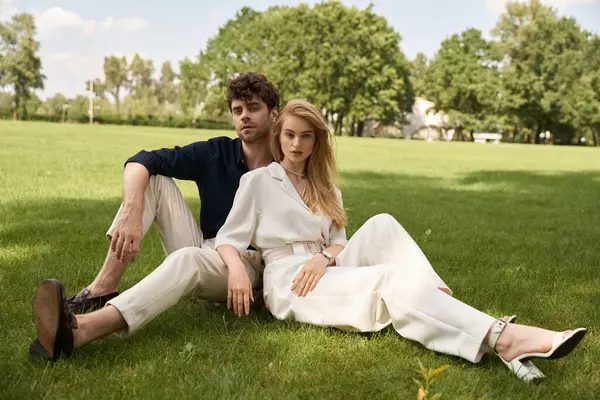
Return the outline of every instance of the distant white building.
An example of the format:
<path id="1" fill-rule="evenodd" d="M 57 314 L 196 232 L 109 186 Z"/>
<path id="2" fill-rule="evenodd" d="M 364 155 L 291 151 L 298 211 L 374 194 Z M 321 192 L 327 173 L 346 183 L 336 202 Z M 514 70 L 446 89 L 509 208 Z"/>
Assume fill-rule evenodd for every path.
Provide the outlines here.
<path id="1" fill-rule="evenodd" d="M 489 141 L 495 144 L 496 144 L 500 143 L 503 137 L 502 134 L 496 133 L 492 133 L 481 132 L 477 133 L 473 133 L 473 138 L 475 142 L 480 143 L 485 143 Z"/>
<path id="2" fill-rule="evenodd" d="M 434 103 L 418 96 L 413 105 L 411 113 L 406 116 L 407 123 L 402 128 L 402 134 L 405 139 L 415 138 L 415 136 L 428 141 L 441 139 L 446 140 L 451 140 L 454 133 L 453 129 L 449 130 L 449 119 L 448 115 L 442 112 L 433 111 Z"/>

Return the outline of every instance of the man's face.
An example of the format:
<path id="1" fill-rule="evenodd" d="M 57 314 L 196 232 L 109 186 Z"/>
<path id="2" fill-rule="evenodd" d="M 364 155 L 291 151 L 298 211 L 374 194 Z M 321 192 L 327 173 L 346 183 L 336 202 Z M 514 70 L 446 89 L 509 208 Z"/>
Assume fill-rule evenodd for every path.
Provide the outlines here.
<path id="1" fill-rule="evenodd" d="M 237 133 L 241 140 L 247 143 L 252 143 L 265 138 L 270 134 L 273 116 L 273 112 L 269 112 L 267 105 L 257 96 L 253 96 L 250 100 L 246 101 L 242 99 L 238 100 L 233 100 L 231 105 L 232 109 L 232 119 Z"/>

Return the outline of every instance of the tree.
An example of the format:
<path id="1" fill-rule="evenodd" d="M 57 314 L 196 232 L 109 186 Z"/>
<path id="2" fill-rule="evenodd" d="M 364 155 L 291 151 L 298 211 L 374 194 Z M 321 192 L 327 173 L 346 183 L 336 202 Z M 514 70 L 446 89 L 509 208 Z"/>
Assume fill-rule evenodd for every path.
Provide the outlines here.
<path id="1" fill-rule="evenodd" d="M 107 92 L 108 92 L 114 97 L 117 111 L 118 114 L 120 111 L 120 90 L 129 84 L 127 59 L 124 57 L 109 56 L 111 57 L 105 57 L 104 62 L 104 69 L 105 79 L 104 84 Z"/>
<path id="2" fill-rule="evenodd" d="M 66 107 L 70 107 L 70 101 L 62 93 L 58 93 L 53 96 L 48 98 L 42 103 L 37 111 L 40 115 L 53 116 L 58 117 L 62 115 L 63 111 Z"/>
<path id="3" fill-rule="evenodd" d="M 305 98 L 324 111 L 326 117 L 339 135 L 347 124 L 357 127 L 356 132 L 360 132 L 365 120 L 372 118 L 392 122 L 401 113 L 410 111 L 414 100 L 407 62 L 399 46 L 401 38 L 387 23 L 385 19 L 373 13 L 371 6 L 363 10 L 345 6 L 338 2 L 318 3 L 312 8 L 304 4 L 294 7 L 271 7 L 264 12 L 258 12 L 246 7 L 242 9 L 220 29 L 217 35 L 210 39 L 202 58 L 215 84 L 210 90 L 210 94 L 222 91 L 228 78 L 238 73 L 253 71 L 265 73 L 277 86 L 284 102 L 293 98 Z"/>
<path id="4" fill-rule="evenodd" d="M 194 62 L 186 57 L 180 64 L 180 73 L 179 78 L 181 82 L 180 85 L 179 98 L 181 109 L 188 114 L 193 114 L 198 106 L 207 99 L 208 89 L 208 85 L 210 81 L 210 74 L 205 62 L 204 56 L 201 52 L 198 62 Z M 223 104 L 224 92 L 218 102 L 219 107 Z"/>
<path id="5" fill-rule="evenodd" d="M 32 94 L 31 90 L 43 89 L 43 81 L 45 77 L 41 72 L 41 61 L 38 55 L 40 44 L 34 38 L 36 30 L 33 16 L 26 13 L 14 15 L 9 23 L 0 24 L 1 55 L 0 64 L 0 86 L 10 86 L 13 90 L 13 118 L 27 118 L 28 112 L 26 105 Z"/>
<path id="6" fill-rule="evenodd" d="M 415 96 L 421 97 L 425 96 L 426 87 L 425 80 L 425 76 L 427 71 L 428 65 L 428 59 L 424 53 L 418 52 L 414 60 L 410 64 L 410 73 L 412 85 L 414 90 Z"/>
<path id="7" fill-rule="evenodd" d="M 471 130 L 482 129 L 498 111 L 497 107 L 499 91 L 499 78 L 498 59 L 491 44 L 484 39 L 480 31 L 476 29 L 468 29 L 459 35 L 455 34 L 443 41 L 439 50 L 432 60 L 427 70 L 425 78 L 425 93 L 430 100 L 434 102 L 436 111 L 443 111 L 449 115 L 451 125 L 455 125 L 459 141 L 463 139 L 462 133 L 463 129 Z"/>
<path id="8" fill-rule="evenodd" d="M 0 91 L 0 118 L 7 118 L 12 115 L 13 105 L 13 95 L 10 93 L 2 91 Z"/>
<path id="9" fill-rule="evenodd" d="M 600 146 L 600 36 L 596 34 L 589 37 L 584 53 L 584 69 L 579 85 L 585 89 L 581 91 L 582 95 L 581 101 L 578 103 L 581 119 L 581 125 L 585 127 L 589 130 L 592 141 L 595 146 Z"/>
<path id="10" fill-rule="evenodd" d="M 175 79 L 177 79 L 177 74 L 174 72 L 170 61 L 167 61 L 162 64 L 161 69 L 161 73 L 158 84 L 157 90 L 158 100 L 160 104 L 168 103 L 169 104 L 176 103 L 178 95 L 178 88 Z"/>
<path id="11" fill-rule="evenodd" d="M 539 133 L 549 130 L 555 135 L 561 135 L 568 139 L 574 132 L 573 120 L 574 114 L 573 104 L 577 96 L 572 90 L 572 86 L 579 82 L 582 74 L 580 52 L 585 46 L 586 36 L 573 19 L 559 18 L 553 8 L 545 6 L 538 0 L 530 0 L 529 3 L 509 2 L 504 13 L 500 17 L 492 33 L 499 39 L 498 48 L 503 56 L 502 83 L 502 97 L 503 107 L 508 116 L 518 121 L 521 126 L 531 133 L 529 141 L 539 143 Z M 568 98 L 570 101 L 560 101 Z"/>
<path id="12" fill-rule="evenodd" d="M 80 119 L 88 115 L 89 109 L 89 97 L 81 95 L 78 95 L 74 98 L 69 100 L 70 108 L 70 114 L 72 119 Z"/>
<path id="13" fill-rule="evenodd" d="M 155 90 L 155 84 L 152 78 L 152 75 L 154 71 L 153 62 L 151 59 L 145 60 L 136 52 L 129 67 L 130 77 L 128 84 L 131 93 L 135 98 L 140 99 L 153 95 Z"/>
<path id="14" fill-rule="evenodd" d="M 106 91 L 106 86 L 104 82 L 103 82 L 98 78 L 94 78 L 92 88 L 95 96 L 104 100 Z M 90 80 L 85 81 L 85 90 L 89 92 L 90 86 Z"/>

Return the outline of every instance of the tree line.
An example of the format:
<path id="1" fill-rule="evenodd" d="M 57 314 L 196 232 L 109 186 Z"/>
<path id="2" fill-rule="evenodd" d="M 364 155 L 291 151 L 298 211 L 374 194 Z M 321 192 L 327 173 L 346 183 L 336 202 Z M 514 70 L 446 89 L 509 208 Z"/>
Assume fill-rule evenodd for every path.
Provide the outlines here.
<path id="1" fill-rule="evenodd" d="M 453 136 L 461 141 L 469 131 L 499 132 L 511 138 L 517 135 L 532 143 L 538 143 L 543 132 L 550 131 L 555 140 L 564 143 L 583 142 L 600 145 L 600 37 L 581 28 L 573 18 L 559 16 L 556 11 L 536 0 L 525 3 L 510 1 L 496 23 L 488 41 L 480 30 L 471 28 L 446 38 L 431 59 L 420 53 L 410 61 L 400 49 L 401 37 L 384 18 L 374 13 L 372 6 L 360 9 L 332 1 L 314 5 L 274 6 L 260 12 L 244 6 L 222 26 L 196 58 L 180 60 L 177 72 L 170 62 L 164 62 L 157 72 L 153 62 L 136 54 L 129 62 L 125 57 L 107 56 L 104 60 L 103 76 L 93 80 L 97 116 L 107 122 L 163 124 L 178 120 L 184 127 L 197 120 L 228 121 L 228 110 L 225 100 L 225 86 L 228 79 L 238 73 L 252 71 L 264 72 L 278 87 L 284 100 L 305 98 L 321 108 L 336 134 L 363 135 L 367 121 L 402 128 L 417 96 L 434 102 L 433 110 L 448 114 L 450 128 L 458 132 Z M 33 16 L 21 14 L 0 25 L 0 85 L 11 88 L 0 95 L 0 113 L 26 119 L 34 115 L 56 118 L 86 119 L 89 100 L 83 95 L 70 100 L 60 94 L 41 102 L 33 92 L 44 87 Z"/>

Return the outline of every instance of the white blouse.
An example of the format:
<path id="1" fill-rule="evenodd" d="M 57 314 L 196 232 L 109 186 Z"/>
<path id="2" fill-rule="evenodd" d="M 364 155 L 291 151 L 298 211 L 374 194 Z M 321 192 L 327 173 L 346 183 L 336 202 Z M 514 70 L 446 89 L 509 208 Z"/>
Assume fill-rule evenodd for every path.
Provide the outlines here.
<path id="1" fill-rule="evenodd" d="M 337 244 L 346 245 L 347 242 L 345 228 L 337 230 L 330 217 L 312 213 L 302 200 L 280 163 L 273 162 L 269 166 L 250 171 L 242 176 L 234 201 L 232 208 L 224 224 L 216 236 L 215 247 L 226 244 L 236 247 L 240 253 L 244 252 L 250 244 L 261 252 L 281 247 L 291 243 L 312 241 L 326 247 Z M 338 199 L 342 205 L 341 192 L 337 189 Z"/>

